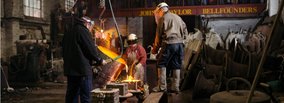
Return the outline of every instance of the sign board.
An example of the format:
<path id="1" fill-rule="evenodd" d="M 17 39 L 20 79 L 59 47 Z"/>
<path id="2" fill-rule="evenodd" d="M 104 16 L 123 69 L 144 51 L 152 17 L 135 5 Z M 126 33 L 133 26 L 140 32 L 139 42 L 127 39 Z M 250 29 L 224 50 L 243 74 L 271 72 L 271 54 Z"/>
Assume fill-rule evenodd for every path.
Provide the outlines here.
<path id="1" fill-rule="evenodd" d="M 259 14 L 264 10 L 265 10 L 266 5 L 264 4 L 233 4 L 231 5 L 216 5 L 198 6 L 184 6 L 174 7 L 170 7 L 170 11 L 173 13 L 180 15 L 222 15 L 226 16 L 231 15 L 229 16 L 240 15 L 253 15 L 257 16 Z M 153 16 L 153 10 L 156 8 L 135 8 L 131 9 L 119 9 L 114 12 L 115 14 L 115 16 Z M 106 16 L 112 16 L 109 14 L 111 13 L 107 11 L 105 15 Z M 96 15 L 99 14 L 98 12 Z"/>

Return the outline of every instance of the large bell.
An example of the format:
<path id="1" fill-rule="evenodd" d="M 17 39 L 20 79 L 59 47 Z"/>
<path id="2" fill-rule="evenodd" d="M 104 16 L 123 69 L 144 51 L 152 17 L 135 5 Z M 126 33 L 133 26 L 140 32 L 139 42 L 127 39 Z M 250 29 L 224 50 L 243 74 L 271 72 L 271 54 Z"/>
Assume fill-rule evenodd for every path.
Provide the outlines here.
<path id="1" fill-rule="evenodd" d="M 194 88 L 192 96 L 193 99 L 205 97 L 210 97 L 210 95 L 214 93 L 219 91 L 220 87 L 220 84 L 215 82 L 219 80 L 215 80 L 218 78 L 208 79 L 206 78 L 204 74 L 204 71 L 200 71 L 198 74 L 194 87 Z"/>
<path id="2" fill-rule="evenodd" d="M 219 92 L 212 95 L 211 95 L 210 99 L 210 103 L 246 103 L 247 98 L 249 95 L 250 90 L 229 90 L 229 88 L 228 88 L 231 81 L 235 80 L 239 80 L 242 81 L 248 85 L 250 89 L 251 84 L 247 80 L 240 77 L 234 77 L 229 79 L 226 85 L 227 89 L 227 91 Z M 254 93 L 252 99 L 250 103 L 271 103 L 270 101 L 270 97 L 266 94 L 259 91 L 254 91 Z"/>
<path id="3" fill-rule="evenodd" d="M 249 76 L 250 66 L 245 64 L 238 63 L 234 61 L 231 59 L 229 59 L 228 62 L 228 66 L 226 70 L 226 77 L 230 78 L 233 77 L 239 77 L 248 78 Z"/>
<path id="4" fill-rule="evenodd" d="M 214 76 L 219 77 L 223 76 L 222 75 L 221 73 L 223 72 L 225 67 L 222 65 L 217 65 L 209 64 L 205 64 L 205 74 L 206 78 L 214 78 Z"/>
<path id="5" fill-rule="evenodd" d="M 211 47 L 207 45 L 206 44 L 204 49 L 205 53 L 205 57 L 204 60 L 205 60 L 207 64 L 222 65 L 224 66 L 228 64 L 226 64 L 227 58 L 227 51 L 223 50 L 218 50 Z"/>

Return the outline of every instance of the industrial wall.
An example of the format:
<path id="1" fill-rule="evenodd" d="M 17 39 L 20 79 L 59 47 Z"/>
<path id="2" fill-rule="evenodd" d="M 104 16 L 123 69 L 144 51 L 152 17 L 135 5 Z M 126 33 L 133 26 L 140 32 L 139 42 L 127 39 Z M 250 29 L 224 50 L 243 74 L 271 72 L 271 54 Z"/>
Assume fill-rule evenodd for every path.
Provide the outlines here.
<path id="1" fill-rule="evenodd" d="M 26 35 L 27 39 L 34 40 L 42 39 L 41 34 L 43 32 L 47 35 L 47 39 L 49 39 L 50 29 L 49 24 L 50 26 L 50 15 L 51 11 L 54 7 L 54 5 L 60 2 L 64 5 L 64 0 L 43 0 L 43 17 L 41 18 L 35 18 L 24 16 L 24 6 L 23 1 L 25 0 L 1 0 L 1 58 L 4 60 L 8 60 L 10 56 L 12 56 L 16 54 L 16 46 L 15 42 L 18 40 L 20 35 Z M 40 28 L 43 28 L 43 31 L 40 30 Z"/>

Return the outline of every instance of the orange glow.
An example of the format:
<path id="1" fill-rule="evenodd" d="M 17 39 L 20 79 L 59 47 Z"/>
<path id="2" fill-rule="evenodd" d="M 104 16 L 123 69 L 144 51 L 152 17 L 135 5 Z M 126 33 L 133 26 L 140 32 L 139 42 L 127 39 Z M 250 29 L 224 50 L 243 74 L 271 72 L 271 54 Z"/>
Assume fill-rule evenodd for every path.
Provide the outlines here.
<path id="1" fill-rule="evenodd" d="M 124 80 L 121 82 L 139 82 L 141 80 L 130 80 L 126 79 L 128 80 Z"/>
<path id="2" fill-rule="evenodd" d="M 121 63 L 122 64 L 115 65 L 114 73 L 111 77 L 111 80 L 109 81 L 116 81 L 119 76 L 125 68 L 128 75 L 128 66 L 126 62 L 117 52 L 118 51 L 117 48 L 119 48 L 112 45 L 111 44 L 111 40 L 117 38 L 117 34 L 115 34 L 116 30 L 115 28 L 111 28 L 106 30 L 102 29 L 100 26 L 94 25 L 92 30 L 96 31 L 91 33 L 93 33 L 93 38 L 97 39 L 96 40 L 96 44 L 98 45 L 98 49 L 105 55 L 113 60 L 114 60 L 119 63 Z"/>
<path id="3" fill-rule="evenodd" d="M 135 79 L 131 76 L 129 76 L 128 75 L 127 80 L 133 80 Z"/>
<path id="4" fill-rule="evenodd" d="M 124 66 L 123 66 L 119 65 L 116 67 L 114 67 L 119 69 L 116 69 L 115 73 L 114 74 L 113 76 L 112 74 L 111 81 L 115 81 L 118 77 L 123 69 L 123 67 L 125 66 L 126 70 L 128 73 L 128 67 L 126 61 L 117 54 L 114 52 L 102 46 L 98 46 L 98 49 L 104 54 L 110 58 L 122 64 L 125 65 Z"/>
<path id="5" fill-rule="evenodd" d="M 122 80 L 121 82 L 126 83 L 128 83 L 128 89 L 130 89 L 131 91 L 131 89 L 135 90 L 140 89 L 138 87 L 140 86 L 137 86 L 141 84 L 141 81 L 139 80 L 134 79 L 132 76 L 128 76 L 126 80 Z"/>
<path id="6" fill-rule="evenodd" d="M 117 54 L 114 52 L 104 47 L 100 46 L 98 46 L 98 49 L 106 55 L 112 59 L 116 60 L 118 62 L 123 64 L 127 66 L 127 65 L 126 61 Z"/>
<path id="7" fill-rule="evenodd" d="M 135 80 L 132 76 L 128 76 L 127 79 L 122 81 L 123 82 L 139 82 L 141 80 Z"/>
<path id="8" fill-rule="evenodd" d="M 121 64 L 117 65 L 116 67 L 113 67 L 118 69 L 115 69 L 114 75 L 111 77 L 111 81 L 116 81 L 119 76 L 120 75 L 122 70 L 123 70 L 125 66 L 126 65 Z"/>
<path id="9" fill-rule="evenodd" d="M 134 79 L 133 76 L 133 70 L 135 65 L 135 61 L 131 66 L 129 70 L 129 72 L 127 76 L 127 80 L 133 80 Z"/>

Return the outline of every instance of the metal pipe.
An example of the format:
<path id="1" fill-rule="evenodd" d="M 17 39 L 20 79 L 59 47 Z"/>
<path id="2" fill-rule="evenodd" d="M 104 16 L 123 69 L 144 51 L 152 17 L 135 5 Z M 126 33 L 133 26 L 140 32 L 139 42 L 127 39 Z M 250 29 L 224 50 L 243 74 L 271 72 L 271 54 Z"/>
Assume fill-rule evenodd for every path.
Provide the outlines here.
<path id="1" fill-rule="evenodd" d="M 276 23 L 278 23 L 277 20 L 279 20 L 279 19 L 281 15 L 282 9 L 283 11 L 284 1 L 282 0 L 281 5 L 279 9 L 275 19 L 273 23 L 272 29 L 269 34 L 268 36 L 264 50 L 262 54 L 262 56 L 259 64 L 257 70 L 252 86 L 250 90 L 250 92 L 248 97 L 246 103 L 251 103 L 251 100 L 254 93 L 255 87 L 259 78 L 261 71 L 262 73 L 262 68 L 264 61 L 266 58 L 267 50 L 269 49 L 271 38 L 271 36 L 275 30 Z"/>
<path id="2" fill-rule="evenodd" d="M 109 0 L 109 3 L 111 12 L 114 22 L 118 35 L 119 39 L 120 39 L 120 43 L 121 49 L 120 48 L 121 51 L 119 56 L 113 59 L 116 60 L 122 57 L 123 53 L 123 44 L 120 32 L 118 28 L 118 26 L 114 15 L 112 7 L 111 0 Z"/>

